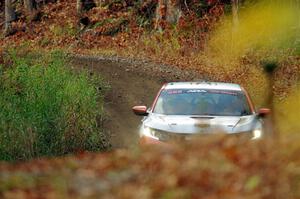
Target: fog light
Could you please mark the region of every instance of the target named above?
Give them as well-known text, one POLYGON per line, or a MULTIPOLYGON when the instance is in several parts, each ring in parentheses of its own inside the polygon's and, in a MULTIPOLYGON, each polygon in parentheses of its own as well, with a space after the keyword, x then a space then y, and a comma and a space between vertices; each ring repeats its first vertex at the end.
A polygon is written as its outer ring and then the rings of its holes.
POLYGON ((257 129, 253 131, 253 138, 251 139, 255 140, 253 139, 258 139, 262 137, 262 130, 261 129, 257 129))
POLYGON ((153 130, 149 127, 145 126, 144 127, 142 133, 143 135, 149 137, 153 139, 159 140, 160 139, 156 137, 153 130))

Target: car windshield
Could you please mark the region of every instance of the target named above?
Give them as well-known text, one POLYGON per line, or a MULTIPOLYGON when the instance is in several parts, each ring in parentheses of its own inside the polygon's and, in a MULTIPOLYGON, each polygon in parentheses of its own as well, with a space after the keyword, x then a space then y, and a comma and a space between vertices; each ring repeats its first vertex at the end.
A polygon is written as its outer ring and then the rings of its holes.
POLYGON ((237 116, 250 115, 251 113, 247 99, 244 93, 240 91, 222 90, 191 89, 167 89, 162 91, 157 101, 153 112, 155 113, 169 115, 205 115, 228 116, 237 116))

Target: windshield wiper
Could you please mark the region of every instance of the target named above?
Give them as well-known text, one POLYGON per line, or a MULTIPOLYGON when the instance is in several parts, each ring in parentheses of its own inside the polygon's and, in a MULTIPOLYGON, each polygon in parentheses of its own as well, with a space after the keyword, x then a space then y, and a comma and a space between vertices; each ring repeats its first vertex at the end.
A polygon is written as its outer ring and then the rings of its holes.
POLYGON ((239 118, 238 122, 234 125, 232 129, 236 129, 235 128, 239 123, 241 120, 241 118, 239 118))
POLYGON ((243 112, 242 110, 240 116, 244 116, 249 114, 247 110, 244 109, 243 112))

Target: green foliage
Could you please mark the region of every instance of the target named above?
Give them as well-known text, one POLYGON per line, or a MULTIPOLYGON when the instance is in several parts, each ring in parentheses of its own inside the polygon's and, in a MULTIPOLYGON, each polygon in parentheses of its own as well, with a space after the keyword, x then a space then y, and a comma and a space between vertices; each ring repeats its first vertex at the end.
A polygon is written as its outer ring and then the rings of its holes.
POLYGON ((134 2, 134 8, 136 15, 136 22, 139 27, 150 28, 152 28, 153 22, 154 17, 155 19, 155 13, 157 5, 157 1, 152 1, 154 0, 148 1, 143 1, 139 0, 134 2))
POLYGON ((106 87, 99 77, 90 77, 87 72, 82 72, 75 74, 65 67, 66 62, 65 57, 62 52, 55 52, 48 56, 42 59, 34 55, 28 55, 24 58, 19 58, 15 52, 12 52, 7 59, 11 59, 11 64, 5 67, 1 67, 0 74, 0 141, 0 159, 5 160, 19 160, 42 156, 47 156, 60 155, 83 150, 101 150, 106 148, 107 144, 99 123, 103 115, 103 95, 106 87))
POLYGON ((117 20, 113 18, 108 18, 101 21, 97 22, 93 25, 93 28, 97 28, 105 25, 108 24, 109 24, 113 23, 117 20))
POLYGON ((136 23, 137 23, 139 27, 151 27, 152 23, 152 21, 147 18, 143 16, 138 15, 136 19, 136 23))
POLYGON ((67 36, 75 36, 77 33, 76 27, 71 23, 68 23, 64 26, 56 26, 54 25, 50 26, 50 30, 54 35, 58 37, 67 36))
POLYGON ((121 30, 126 28, 128 26, 129 22, 127 19, 122 18, 118 20, 117 19, 116 25, 115 23, 112 27, 108 28, 104 33, 103 31, 103 35, 110 36, 114 36, 120 32, 121 32, 121 30))
POLYGON ((38 42, 38 44, 42 47, 46 47, 51 44, 51 40, 48 38, 41 38, 38 42))

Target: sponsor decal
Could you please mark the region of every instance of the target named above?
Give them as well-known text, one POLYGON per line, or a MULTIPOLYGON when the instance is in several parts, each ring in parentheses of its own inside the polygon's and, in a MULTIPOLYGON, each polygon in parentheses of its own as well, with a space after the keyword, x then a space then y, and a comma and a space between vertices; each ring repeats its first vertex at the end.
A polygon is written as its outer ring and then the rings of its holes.
POLYGON ((204 93, 208 92, 205 90, 194 89, 190 90, 187 90, 186 93, 204 93))
POLYGON ((182 94, 183 92, 183 90, 169 90, 167 93, 171 95, 174 94, 182 94))
POLYGON ((196 89, 187 89, 189 90, 183 89, 175 89, 173 90, 169 90, 168 89, 167 94, 172 95, 176 94, 193 93, 207 93, 218 94, 235 95, 235 96, 239 94, 236 92, 231 91, 217 90, 212 90, 196 89))
POLYGON ((214 90, 210 90, 209 93, 223 94, 232 95, 237 95, 237 93, 235 92, 226 91, 214 90))

